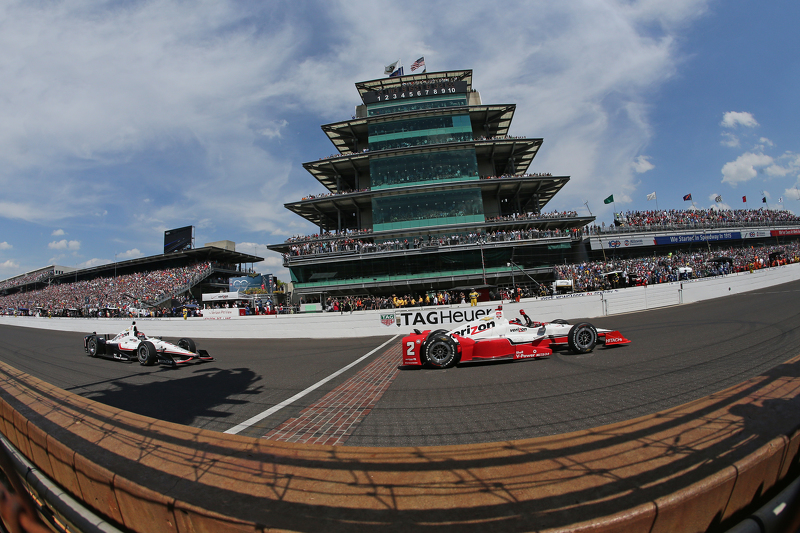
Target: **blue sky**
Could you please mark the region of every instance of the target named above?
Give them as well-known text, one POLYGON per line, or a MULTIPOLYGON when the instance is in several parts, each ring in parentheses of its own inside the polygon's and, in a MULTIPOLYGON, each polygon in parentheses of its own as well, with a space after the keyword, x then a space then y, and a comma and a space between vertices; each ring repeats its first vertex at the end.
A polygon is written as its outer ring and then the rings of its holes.
POLYGON ((585 201, 599 221, 612 221, 612 206, 601 201, 613 193, 618 211, 656 208, 645 196, 655 191, 660 210, 690 207, 681 197, 692 193, 696 206, 733 208, 761 206, 762 190, 770 205, 798 212, 800 48, 800 3, 787 1, 721 0, 637 0, 511 1, 502 3, 450 2, 301 1, 283 2, 76 1, 64 2, 0 2, 0 186, 0 280, 50 264, 82 267, 160 253, 165 229, 195 224, 197 245, 224 239, 235 241, 239 250, 266 257, 258 269, 288 279, 279 257, 264 246, 316 230, 282 205, 323 189, 300 165, 335 152, 319 125, 349 118, 359 101, 354 82, 382 77, 384 66, 400 58, 406 67, 423 55, 430 71, 471 68, 484 103, 517 103, 511 134, 544 138, 544 144, 529 170, 571 176, 571 181, 545 210, 576 210, 587 215, 585 201))

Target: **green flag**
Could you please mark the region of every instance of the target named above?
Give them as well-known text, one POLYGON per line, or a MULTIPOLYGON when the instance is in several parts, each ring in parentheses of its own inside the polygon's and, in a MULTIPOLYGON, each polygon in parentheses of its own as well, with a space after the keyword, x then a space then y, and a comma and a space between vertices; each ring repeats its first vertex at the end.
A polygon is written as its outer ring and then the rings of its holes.
POLYGON ((612 194, 604 200, 604 204, 609 204, 615 201, 614 200, 613 194, 612 194))

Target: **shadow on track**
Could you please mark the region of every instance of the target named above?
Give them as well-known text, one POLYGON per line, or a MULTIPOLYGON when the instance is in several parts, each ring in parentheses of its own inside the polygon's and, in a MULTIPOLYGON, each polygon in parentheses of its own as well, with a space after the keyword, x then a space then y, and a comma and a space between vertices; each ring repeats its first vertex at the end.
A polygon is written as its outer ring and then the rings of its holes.
POLYGON ((260 394, 260 388, 252 386, 261 379, 251 370, 246 368, 224 369, 203 367, 193 371, 190 376, 177 376, 171 368, 162 368, 159 372, 169 372, 173 374, 166 381, 156 381, 144 384, 132 384, 122 380, 114 380, 109 382, 110 389, 86 396, 91 399, 110 406, 142 415, 178 424, 189 425, 198 417, 213 418, 224 418, 232 415, 228 412, 219 410, 214 408, 224 405, 242 405, 247 401, 230 399, 231 397, 243 394, 260 394))

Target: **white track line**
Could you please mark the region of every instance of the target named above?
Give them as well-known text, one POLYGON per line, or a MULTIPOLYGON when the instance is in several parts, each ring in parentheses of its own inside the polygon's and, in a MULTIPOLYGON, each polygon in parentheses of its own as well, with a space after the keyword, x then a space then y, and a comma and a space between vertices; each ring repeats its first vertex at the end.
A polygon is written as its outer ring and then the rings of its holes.
POLYGON ((328 382, 359 363, 396 339, 399 333, 378 347, 351 363, 311 386, 267 410, 247 420, 224 432, 227 434, 237 434, 245 429, 266 418, 285 407, 289 405, 328 382))

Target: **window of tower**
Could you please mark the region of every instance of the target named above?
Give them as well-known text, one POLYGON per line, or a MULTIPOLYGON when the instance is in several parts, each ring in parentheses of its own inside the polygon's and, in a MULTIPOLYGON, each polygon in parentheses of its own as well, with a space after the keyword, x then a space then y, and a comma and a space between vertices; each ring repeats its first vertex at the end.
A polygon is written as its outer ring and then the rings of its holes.
POLYGON ((453 116, 441 116, 425 117, 369 124, 369 151, 374 151, 444 143, 469 141, 473 139, 472 128, 469 115, 457 115, 453 116))
POLYGON ((399 195, 385 197, 373 198, 372 203, 373 225, 373 231, 431 226, 449 224, 460 224, 484 221, 483 203, 480 189, 469 189, 399 195))
POLYGON ((370 185, 372 190, 377 190, 423 183, 438 182, 447 182, 479 179, 476 155, 474 149, 430 152, 370 159, 370 185))

